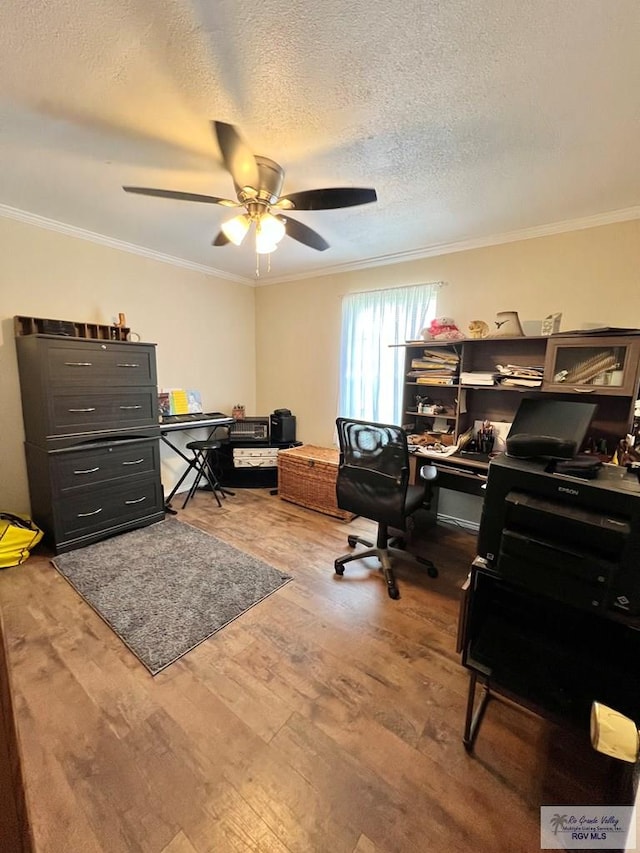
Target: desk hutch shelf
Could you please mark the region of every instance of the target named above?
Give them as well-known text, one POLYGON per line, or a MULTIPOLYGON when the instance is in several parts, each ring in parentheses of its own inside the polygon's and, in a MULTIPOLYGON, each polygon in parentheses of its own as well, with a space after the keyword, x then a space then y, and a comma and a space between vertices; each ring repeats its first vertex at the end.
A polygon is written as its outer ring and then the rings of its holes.
MULTIPOLYGON (((640 330, 623 330, 607 329, 600 333, 562 333, 550 336, 495 337, 454 341, 410 341, 405 344, 405 361, 402 416, 405 429, 412 433, 432 432, 445 421, 455 442, 478 421, 511 422, 522 398, 552 397, 558 400, 577 401, 586 399, 599 404, 588 438, 597 448, 606 445, 608 455, 612 455, 618 443, 631 429, 640 378, 640 330), (461 373, 497 373, 497 366, 540 367, 542 379, 538 387, 498 384, 460 384, 461 373), (452 384, 436 385, 418 383, 411 375, 416 359, 424 358, 425 350, 459 359, 457 369, 452 377, 452 384), (417 411, 417 396, 428 406, 434 405, 445 410, 437 415, 417 411)), ((461 462, 461 455, 445 459, 448 470, 461 462)), ((489 458, 479 463, 485 475, 489 458)))
POLYGON ((98 340, 127 341, 131 330, 127 327, 121 326, 82 322, 35 317, 14 315, 14 333, 16 337, 35 334, 53 334, 68 337, 73 337, 98 340))

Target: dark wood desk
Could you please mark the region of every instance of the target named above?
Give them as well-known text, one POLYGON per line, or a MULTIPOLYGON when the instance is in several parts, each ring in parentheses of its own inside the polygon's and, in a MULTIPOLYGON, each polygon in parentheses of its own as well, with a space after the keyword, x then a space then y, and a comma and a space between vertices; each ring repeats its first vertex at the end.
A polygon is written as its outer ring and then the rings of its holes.
POLYGON ((463 590, 459 622, 458 647, 464 666, 469 670, 470 680, 463 740, 466 750, 472 749, 488 703, 492 695, 499 695, 558 723, 569 724, 588 733, 591 704, 595 699, 634 719, 640 705, 640 686, 637 663, 640 652, 640 619, 634 617, 575 606, 548 595, 531 591, 503 576, 480 557, 476 557, 463 590), (476 703, 476 689, 482 687, 480 698, 476 703))
POLYGON ((434 464, 438 471, 438 478, 434 484, 439 488, 445 488, 482 497, 484 496, 484 485, 487 479, 489 463, 462 455, 456 454, 440 459, 413 453, 411 457, 411 482, 417 482, 417 472, 420 465, 429 464, 434 464))

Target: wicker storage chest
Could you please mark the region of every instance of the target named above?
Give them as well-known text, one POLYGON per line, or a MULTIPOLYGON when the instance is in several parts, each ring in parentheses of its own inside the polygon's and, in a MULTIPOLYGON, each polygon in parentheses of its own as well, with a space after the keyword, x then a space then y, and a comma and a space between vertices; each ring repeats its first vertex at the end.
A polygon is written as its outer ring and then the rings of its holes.
POLYGON ((345 520, 354 519, 354 514, 338 508, 336 497, 336 484, 339 456, 338 450, 310 445, 304 445, 294 448, 281 450, 278 455, 278 494, 283 499, 307 508, 345 520))

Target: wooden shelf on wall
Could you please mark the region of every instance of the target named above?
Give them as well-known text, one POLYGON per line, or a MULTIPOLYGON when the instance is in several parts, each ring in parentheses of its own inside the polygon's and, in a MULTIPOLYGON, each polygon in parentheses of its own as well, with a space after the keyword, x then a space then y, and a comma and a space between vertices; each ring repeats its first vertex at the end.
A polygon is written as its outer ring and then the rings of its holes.
POLYGON ((123 326, 101 324, 16 315, 14 319, 14 333, 16 337, 34 334, 50 334, 70 337, 102 340, 123 341, 129 340, 130 328, 123 326))

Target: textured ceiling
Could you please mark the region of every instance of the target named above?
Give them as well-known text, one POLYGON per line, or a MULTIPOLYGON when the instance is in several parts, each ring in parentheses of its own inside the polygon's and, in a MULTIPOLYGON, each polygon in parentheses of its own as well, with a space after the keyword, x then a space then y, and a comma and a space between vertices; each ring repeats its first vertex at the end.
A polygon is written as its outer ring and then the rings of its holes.
POLYGON ((299 213, 296 217, 325 236, 331 247, 322 254, 285 237, 267 269, 263 258, 261 281, 357 266, 377 258, 418 256, 436 247, 639 206, 640 202, 640 5, 636 0, 440 0, 366 0, 321 0, 57 0, 35 4, 8 0, 0 5, 0 214, 17 215, 19 211, 251 280, 256 260, 250 245, 211 247, 211 241, 230 212, 223 207, 125 194, 121 185, 139 185, 235 197, 209 123, 212 118, 236 124, 253 152, 276 159, 286 170, 284 193, 329 186, 376 187, 378 203, 342 210, 299 213))

